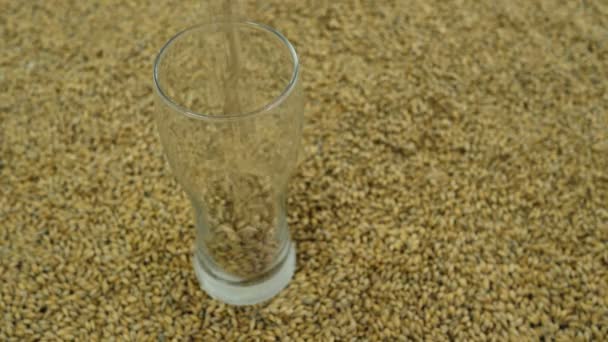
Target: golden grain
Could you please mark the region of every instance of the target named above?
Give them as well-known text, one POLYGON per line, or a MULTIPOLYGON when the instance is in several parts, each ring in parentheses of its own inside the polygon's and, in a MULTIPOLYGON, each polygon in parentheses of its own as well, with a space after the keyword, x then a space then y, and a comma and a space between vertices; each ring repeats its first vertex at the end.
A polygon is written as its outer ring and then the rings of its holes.
MULTIPOLYGON (((4 2, 2 28, 5 47, 0 55, 0 335, 0 340, 273 341, 513 340, 599 341, 608 339, 608 153, 608 49, 605 6, 593 1, 523 0, 491 2, 400 1, 265 1, 255 18, 279 29, 294 43, 302 59, 302 82, 307 98, 302 159, 290 187, 288 220, 298 251, 298 270, 289 286, 269 303, 240 309, 215 302, 200 290, 188 259, 195 235, 189 204, 164 162, 152 121, 151 60, 171 34, 200 20, 201 1, 189 0, 170 4, 137 0, 125 2, 4 2)), ((253 273, 265 264, 263 244, 248 247, 243 241, 267 241, 267 213, 261 212, 253 223, 235 222, 224 209, 218 232, 227 243, 212 245, 213 253, 236 273, 253 273)), ((243 0, 249 8, 260 2, 243 0)))

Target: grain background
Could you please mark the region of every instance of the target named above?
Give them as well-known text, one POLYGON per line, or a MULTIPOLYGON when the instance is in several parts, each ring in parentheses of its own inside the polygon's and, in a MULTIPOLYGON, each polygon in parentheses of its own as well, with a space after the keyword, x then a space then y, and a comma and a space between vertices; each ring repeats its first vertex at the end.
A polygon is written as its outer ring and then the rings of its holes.
POLYGON ((189 204, 165 164, 153 122, 152 62, 158 50, 173 33, 202 20, 200 1, 0 1, 0 341, 60 340, 209 341, 363 341, 432 340, 599 341, 608 339, 608 9, 607 1, 508 0, 488 1, 278 1, 258 2, 254 17, 279 29, 293 42, 302 58, 302 81, 307 95, 304 158, 290 186, 289 221, 298 249, 298 270, 290 286, 270 303, 238 309, 213 301, 198 288, 190 261, 194 232, 189 204))

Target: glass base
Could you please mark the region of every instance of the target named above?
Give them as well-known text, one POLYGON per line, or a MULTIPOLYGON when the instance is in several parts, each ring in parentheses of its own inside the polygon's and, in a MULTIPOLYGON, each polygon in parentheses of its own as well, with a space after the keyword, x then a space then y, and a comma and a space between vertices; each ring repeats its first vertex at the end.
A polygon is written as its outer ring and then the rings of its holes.
POLYGON ((295 245, 292 241, 289 245, 289 250, 283 262, 269 275, 258 281, 245 283, 231 282, 219 278, 209 272, 201 263, 195 253, 193 261, 195 272, 201 287, 207 294, 213 298, 232 305, 251 305, 263 302, 272 298, 287 286, 291 279, 295 271, 296 256, 295 245))

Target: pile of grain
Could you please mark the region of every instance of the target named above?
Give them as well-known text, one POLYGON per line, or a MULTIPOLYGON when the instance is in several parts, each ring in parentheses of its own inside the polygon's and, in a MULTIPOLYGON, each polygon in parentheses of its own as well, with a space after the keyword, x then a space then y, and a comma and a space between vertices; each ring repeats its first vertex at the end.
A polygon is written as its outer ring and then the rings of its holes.
POLYGON ((35 2, 0 0, 2 42, 0 63, 0 340, 58 339, 96 340, 115 336, 125 340, 362 340, 422 339, 438 340, 533 339, 608 339, 608 8, 603 1, 406 1, 270 1, 260 4, 258 19, 282 30, 298 49, 303 61, 303 82, 307 95, 306 155, 291 186, 289 221, 298 248, 298 271, 289 287, 268 304, 236 309, 213 301, 199 289, 190 262, 194 231, 189 204, 164 163, 153 123, 152 62, 157 50, 175 31, 196 22, 199 1, 160 2, 128 1, 35 2))

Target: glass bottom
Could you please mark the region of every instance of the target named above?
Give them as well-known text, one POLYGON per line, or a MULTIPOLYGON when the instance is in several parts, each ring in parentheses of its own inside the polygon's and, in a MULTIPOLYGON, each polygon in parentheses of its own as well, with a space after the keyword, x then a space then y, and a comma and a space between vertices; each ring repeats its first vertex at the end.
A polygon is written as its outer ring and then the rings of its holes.
POLYGON ((209 271, 204 262, 200 261, 195 252, 193 259, 194 269, 198 280, 202 289, 211 297, 229 304, 238 306, 245 305, 251 305, 263 302, 272 298, 287 286, 291 279, 295 271, 296 257, 295 245, 291 241, 288 246, 288 250, 283 259, 272 271, 257 280, 245 282, 233 282, 218 277, 209 271))

